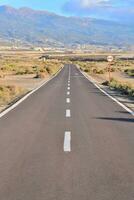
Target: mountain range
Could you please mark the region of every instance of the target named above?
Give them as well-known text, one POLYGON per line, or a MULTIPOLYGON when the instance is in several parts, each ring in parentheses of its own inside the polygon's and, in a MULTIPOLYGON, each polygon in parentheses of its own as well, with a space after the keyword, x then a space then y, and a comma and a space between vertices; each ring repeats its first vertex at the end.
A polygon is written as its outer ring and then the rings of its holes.
POLYGON ((0 40, 12 41, 19 41, 22 43, 37 45, 68 45, 85 44, 108 45, 127 45, 134 44, 134 26, 125 24, 121 24, 114 21, 110 21, 91 18, 69 17, 62 16, 52 13, 45 11, 41 11, 35 10, 28 8, 24 8, 16 9, 12 7, 8 6, 0 6, 0 40))

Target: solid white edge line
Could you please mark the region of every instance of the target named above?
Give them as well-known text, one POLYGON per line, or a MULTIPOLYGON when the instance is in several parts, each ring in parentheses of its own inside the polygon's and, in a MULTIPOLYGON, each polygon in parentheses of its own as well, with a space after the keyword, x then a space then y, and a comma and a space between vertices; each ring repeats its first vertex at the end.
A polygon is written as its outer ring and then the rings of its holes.
POLYGON ((87 80, 88 80, 96 87, 103 93, 115 102, 119 105, 129 113, 133 116, 134 116, 134 111, 133 111, 126 106, 115 98, 115 97, 112 96, 105 91, 93 81, 95 81, 91 76, 89 79, 89 75, 86 76, 79 68, 79 70, 87 80))
POLYGON ((61 67, 61 69, 52 77, 48 80, 43 82, 42 84, 30 92, 20 99, 15 103, 11 106, 9 107, 5 110, 0 113, 0 118, 1 118, 15 108, 24 101, 30 96, 38 90, 49 82, 53 79, 61 72, 64 67, 65 66, 61 67))
POLYGON ((70 109, 67 109, 66 112, 66 116, 67 118, 71 117, 71 113, 70 109))
POLYGON ((64 135, 64 141, 63 148, 64 152, 71 152, 71 132, 70 131, 66 131, 64 135))

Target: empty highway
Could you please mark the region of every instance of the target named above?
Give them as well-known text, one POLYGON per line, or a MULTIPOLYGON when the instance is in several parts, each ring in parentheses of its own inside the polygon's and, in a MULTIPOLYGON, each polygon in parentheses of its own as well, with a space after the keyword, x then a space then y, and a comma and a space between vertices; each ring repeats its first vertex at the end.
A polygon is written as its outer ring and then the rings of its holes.
POLYGON ((28 98, 4 116, 0 118, 0 200, 134 200, 134 117, 126 111, 114 101, 104 94, 88 80, 83 75, 74 65, 65 65, 65 67, 50 81, 28 97, 28 98))

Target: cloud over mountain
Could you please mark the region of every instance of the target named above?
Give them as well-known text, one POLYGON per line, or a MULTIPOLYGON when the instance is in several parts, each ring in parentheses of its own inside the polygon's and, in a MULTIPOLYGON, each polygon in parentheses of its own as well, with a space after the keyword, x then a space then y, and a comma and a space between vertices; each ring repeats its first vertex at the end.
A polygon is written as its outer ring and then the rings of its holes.
POLYGON ((81 8, 89 8, 95 6, 108 6, 112 3, 111 2, 110 0, 74 0, 72 1, 68 1, 68 3, 71 3, 79 5, 81 8))
POLYGON ((66 13, 69 13, 73 15, 88 16, 99 18, 116 20, 117 21, 123 22, 125 21, 129 23, 133 20, 130 19, 134 18, 134 0, 94 0, 69 0, 64 4, 63 9, 66 13))

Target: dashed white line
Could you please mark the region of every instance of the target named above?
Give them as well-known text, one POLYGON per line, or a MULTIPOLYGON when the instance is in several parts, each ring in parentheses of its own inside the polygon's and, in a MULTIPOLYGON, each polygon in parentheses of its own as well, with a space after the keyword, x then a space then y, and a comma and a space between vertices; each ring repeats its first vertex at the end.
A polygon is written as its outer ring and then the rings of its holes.
POLYGON ((66 88, 69 90, 70 90, 70 87, 66 88))
POLYGON ((69 92, 68 90, 67 95, 70 95, 70 91, 69 92))
POLYGON ((67 85, 70 86, 70 84, 67 85))
POLYGON ((70 69, 70 65, 69 67, 69 71, 68 80, 70 80, 70 72, 71 74, 70 69))
POLYGON ((70 98, 66 98, 66 103, 70 103, 70 98))
POLYGON ((71 113, 70 109, 67 109, 66 112, 66 116, 67 118, 71 117, 71 113))
POLYGON ((66 131, 64 137, 64 145, 63 146, 64 152, 71 152, 71 132, 70 131, 66 131))

